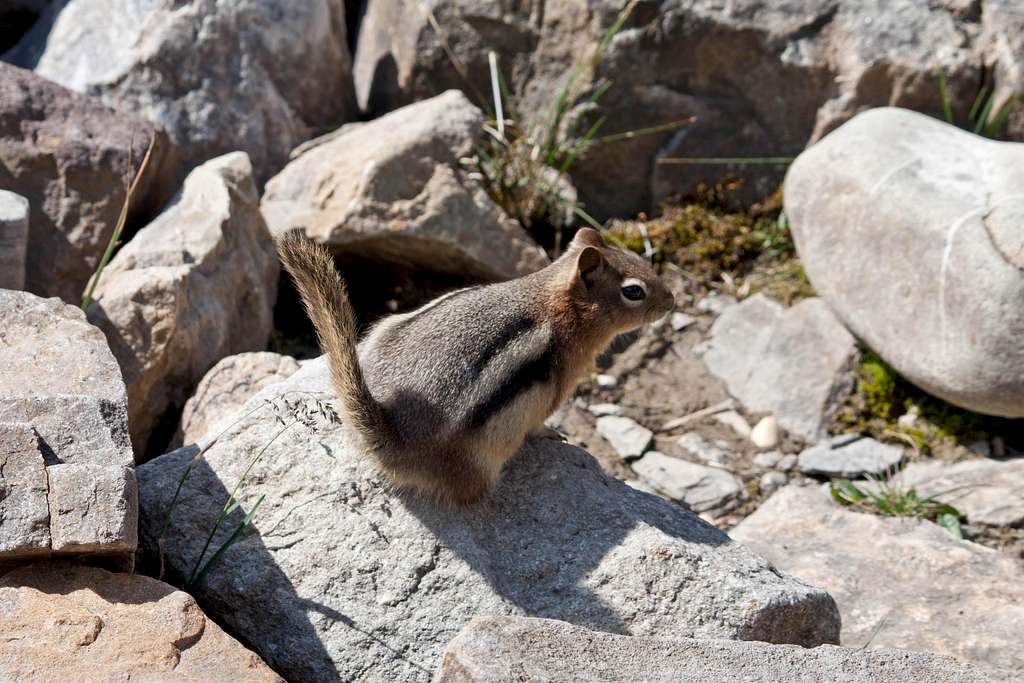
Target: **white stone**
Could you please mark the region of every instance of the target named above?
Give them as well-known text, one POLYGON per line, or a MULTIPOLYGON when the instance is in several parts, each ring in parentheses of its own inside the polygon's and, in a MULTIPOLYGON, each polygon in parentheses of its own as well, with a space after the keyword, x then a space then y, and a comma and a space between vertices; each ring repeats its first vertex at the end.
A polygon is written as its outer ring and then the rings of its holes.
POLYGON ((604 403, 600 404, 592 404, 587 407, 587 410, 592 414, 599 417, 604 416, 617 416, 621 414, 621 408, 619 405, 608 403, 604 403))
POLYGON ((641 456, 650 444, 653 437, 653 432, 627 417, 610 415, 599 417, 596 423, 597 431, 617 452, 623 459, 631 459, 641 456))
POLYGON ((671 327, 676 331, 681 331, 691 326, 697 322, 697 317, 680 312, 672 312, 669 319, 671 327))
POLYGON ((741 501, 743 490, 741 482, 731 474, 719 468, 702 466, 651 450, 631 466, 644 481, 663 494, 688 506, 691 510, 716 517, 726 513, 738 506, 741 501))
POLYGON ((607 374, 600 374, 595 377, 595 381, 600 388, 613 388, 617 386, 618 380, 615 376, 607 374))
POLYGON ((749 436, 752 444, 761 449, 770 449, 777 446, 780 439, 778 423, 774 416, 766 416, 759 421, 751 431, 749 436))

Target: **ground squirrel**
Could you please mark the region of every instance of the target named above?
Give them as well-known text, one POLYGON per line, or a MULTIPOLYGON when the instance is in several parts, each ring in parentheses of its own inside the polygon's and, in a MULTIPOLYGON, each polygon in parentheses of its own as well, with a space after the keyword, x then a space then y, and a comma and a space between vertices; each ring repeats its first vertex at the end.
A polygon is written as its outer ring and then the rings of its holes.
POLYGON ((387 475, 397 484, 432 493, 455 505, 472 503, 487 495, 497 483, 502 465, 519 449, 528 433, 541 428, 546 418, 563 402, 615 336, 665 315, 674 305, 672 294, 643 259, 633 253, 605 246, 597 230, 580 229, 564 255, 540 271, 505 282, 462 289, 444 295, 411 312, 385 317, 374 325, 358 345, 354 315, 345 288, 327 248, 293 234, 277 242, 281 259, 296 285, 329 362, 343 412, 387 475))

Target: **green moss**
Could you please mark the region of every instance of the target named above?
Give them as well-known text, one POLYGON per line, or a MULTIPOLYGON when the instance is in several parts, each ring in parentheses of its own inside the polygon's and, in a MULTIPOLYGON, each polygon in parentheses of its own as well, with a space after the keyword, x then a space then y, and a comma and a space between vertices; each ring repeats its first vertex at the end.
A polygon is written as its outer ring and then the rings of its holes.
POLYGON ((1019 448, 1024 420, 1012 420, 979 414, 954 406, 924 392, 904 379, 878 355, 870 350, 865 350, 862 355, 855 392, 837 418, 834 431, 859 431, 878 437, 890 437, 895 434, 909 438, 923 453, 941 453, 979 441, 986 441, 1001 435, 1010 447, 1019 448), (911 411, 918 415, 912 423, 898 424, 899 417, 911 411))

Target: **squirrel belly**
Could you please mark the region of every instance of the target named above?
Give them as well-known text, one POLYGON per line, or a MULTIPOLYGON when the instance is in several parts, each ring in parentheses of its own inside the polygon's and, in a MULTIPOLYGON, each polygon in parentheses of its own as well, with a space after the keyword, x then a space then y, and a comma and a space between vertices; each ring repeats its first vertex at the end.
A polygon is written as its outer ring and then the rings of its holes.
POLYGON ((565 255, 544 269, 507 282, 471 287, 446 294, 413 311, 383 318, 358 343, 354 312, 330 254, 323 246, 291 235, 277 242, 282 263, 292 277, 328 360, 343 412, 389 478, 397 484, 430 493, 456 506, 476 502, 495 488, 503 464, 517 452, 529 431, 536 429, 565 400, 614 336, 660 317, 672 308, 673 298, 647 263, 633 254, 604 246, 596 230, 580 230, 565 255))

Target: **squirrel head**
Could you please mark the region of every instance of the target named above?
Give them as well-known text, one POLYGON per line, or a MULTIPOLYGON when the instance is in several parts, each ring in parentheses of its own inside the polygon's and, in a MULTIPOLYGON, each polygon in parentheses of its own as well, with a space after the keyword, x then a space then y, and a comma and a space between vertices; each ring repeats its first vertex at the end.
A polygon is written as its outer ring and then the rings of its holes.
POLYGON ((647 261, 634 253, 605 245, 598 231, 588 228, 578 230, 564 257, 573 265, 569 286, 572 297, 591 311, 599 324, 609 326, 609 331, 624 332, 654 321, 668 313, 674 307, 674 297, 647 261))

